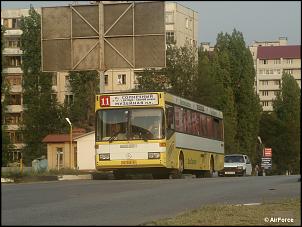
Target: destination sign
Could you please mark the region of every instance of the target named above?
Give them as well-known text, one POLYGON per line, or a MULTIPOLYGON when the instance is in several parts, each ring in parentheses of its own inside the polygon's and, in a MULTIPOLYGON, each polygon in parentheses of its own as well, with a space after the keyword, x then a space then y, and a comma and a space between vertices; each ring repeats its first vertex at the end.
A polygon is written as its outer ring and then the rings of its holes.
POLYGON ((155 105, 159 104, 158 95, 156 94, 126 94, 128 95, 124 95, 102 96, 100 98, 100 106, 103 107, 109 107, 128 106, 138 106, 155 105))

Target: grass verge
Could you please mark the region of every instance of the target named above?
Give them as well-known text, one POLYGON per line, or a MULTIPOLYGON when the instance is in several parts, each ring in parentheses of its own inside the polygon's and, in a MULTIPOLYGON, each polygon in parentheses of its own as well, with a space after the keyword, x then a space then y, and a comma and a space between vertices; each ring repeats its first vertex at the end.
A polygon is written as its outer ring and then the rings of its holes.
POLYGON ((203 226, 210 226, 214 225, 221 226, 227 225, 231 226, 262 225, 268 225, 272 226, 277 225, 283 226, 285 225, 300 226, 301 222, 301 202, 299 197, 294 199, 289 199, 272 202, 267 202, 260 205, 249 205, 251 206, 242 205, 238 206, 234 205, 208 205, 198 209, 180 214, 175 217, 163 219, 143 224, 148 226, 151 225, 167 226, 180 225, 203 226))

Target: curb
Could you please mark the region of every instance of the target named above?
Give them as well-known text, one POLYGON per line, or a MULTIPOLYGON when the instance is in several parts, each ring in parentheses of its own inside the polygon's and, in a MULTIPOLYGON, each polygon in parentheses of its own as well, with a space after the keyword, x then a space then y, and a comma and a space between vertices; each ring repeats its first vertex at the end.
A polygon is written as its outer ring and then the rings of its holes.
POLYGON ((58 180, 60 181, 61 180, 92 180, 92 175, 90 174, 86 174, 84 175, 62 175, 58 176, 58 180))

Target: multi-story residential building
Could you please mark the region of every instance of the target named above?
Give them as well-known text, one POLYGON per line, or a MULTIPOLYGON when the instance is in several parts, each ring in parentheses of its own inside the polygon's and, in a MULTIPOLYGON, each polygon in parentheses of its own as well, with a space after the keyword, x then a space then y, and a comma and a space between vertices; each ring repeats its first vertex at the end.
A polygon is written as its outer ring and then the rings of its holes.
POLYGON ((6 31, 4 35, 4 49, 2 53, 3 58, 3 64, 2 73, 6 75, 6 79, 8 83, 10 88, 9 93, 7 98, 6 96, 8 106, 4 118, 4 123, 7 127, 6 129, 11 141, 15 148, 10 154, 10 160, 18 160, 21 155, 20 151, 24 145, 22 138, 22 134, 18 131, 20 122, 22 121, 23 103, 22 90, 22 72, 21 68, 22 58, 22 52, 20 49, 20 37, 21 33, 20 26, 20 19, 22 15, 27 16, 29 11, 25 9, 23 10, 1 10, 1 24, 5 27, 6 31))
MULTIPOLYGON (((5 26, 4 41, 4 49, 2 54, 4 58, 2 72, 5 76, 10 88, 8 98, 7 96, 8 104, 4 119, 4 123, 8 132, 11 141, 15 148, 10 153, 10 160, 12 161, 19 160, 21 156, 21 151, 24 146, 22 135, 19 130, 22 122, 23 108, 23 90, 22 86, 23 74, 21 67, 22 61, 22 51, 20 48, 21 43, 20 39, 22 32, 20 28, 20 20, 22 16, 29 16, 29 9, 1 9, 1 25, 5 26)), ((63 104, 66 99, 68 103, 74 99, 65 78, 68 73, 54 73, 52 81, 53 85, 52 87, 54 92, 52 96, 56 96, 59 102, 63 104)), ((37 8, 36 11, 41 14, 41 9, 37 8)))
POLYGON ((273 101, 280 90, 281 81, 283 72, 286 72, 292 75, 296 80, 301 89, 301 60, 300 45, 287 45, 287 37, 280 37, 278 41, 256 41, 249 47, 253 57, 256 74, 255 83, 255 90, 259 96, 263 111, 273 111, 273 101))

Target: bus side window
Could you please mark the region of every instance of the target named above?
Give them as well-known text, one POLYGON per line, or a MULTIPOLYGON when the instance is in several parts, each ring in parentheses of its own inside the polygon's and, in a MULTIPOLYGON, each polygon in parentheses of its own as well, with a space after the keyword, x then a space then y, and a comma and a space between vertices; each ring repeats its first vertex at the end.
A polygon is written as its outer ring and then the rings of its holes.
POLYGON ((207 137, 208 136, 207 129, 207 124, 206 115, 202 114, 200 116, 201 133, 202 131, 201 135, 204 137, 207 137))
POLYGON ((166 124, 167 130, 167 137, 169 138, 173 133, 175 129, 174 122, 174 110, 173 106, 168 105, 164 106, 166 107, 166 118, 167 126, 166 124))

